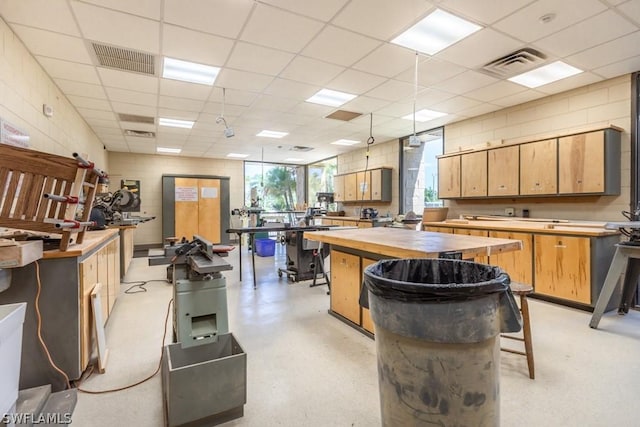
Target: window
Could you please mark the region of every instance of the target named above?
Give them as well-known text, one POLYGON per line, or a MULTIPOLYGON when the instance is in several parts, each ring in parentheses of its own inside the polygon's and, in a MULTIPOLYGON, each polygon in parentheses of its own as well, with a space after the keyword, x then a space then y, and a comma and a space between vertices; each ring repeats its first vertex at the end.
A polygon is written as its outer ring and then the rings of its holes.
POLYGON ((438 169, 437 156, 443 154, 443 127, 417 134, 421 142, 420 146, 413 147, 409 146, 409 137, 401 138, 402 150, 401 154, 402 176, 402 193, 401 209, 403 213, 412 211, 421 216, 424 207, 434 207, 443 206, 443 201, 438 198, 438 169))
POLYGON ((277 164, 254 162, 245 162, 245 205, 251 207, 259 207, 269 211, 274 211, 293 210, 297 203, 297 184, 298 166, 293 165, 277 164))
POLYGON ((317 193, 326 192, 333 193, 334 189, 334 176, 337 170, 337 157, 332 158, 308 165, 308 198, 307 200, 308 206, 314 206, 319 205, 317 198, 317 193))

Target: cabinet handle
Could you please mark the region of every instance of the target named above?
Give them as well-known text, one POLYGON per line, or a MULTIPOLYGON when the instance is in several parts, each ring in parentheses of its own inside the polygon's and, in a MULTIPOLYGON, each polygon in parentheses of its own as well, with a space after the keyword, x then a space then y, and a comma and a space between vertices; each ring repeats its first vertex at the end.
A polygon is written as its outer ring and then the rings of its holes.
POLYGON ((505 187, 505 185, 501 185, 500 184, 499 189, 504 189, 505 187))
POLYGON ((579 184, 583 183, 582 182, 582 180, 577 180, 576 182, 579 184))

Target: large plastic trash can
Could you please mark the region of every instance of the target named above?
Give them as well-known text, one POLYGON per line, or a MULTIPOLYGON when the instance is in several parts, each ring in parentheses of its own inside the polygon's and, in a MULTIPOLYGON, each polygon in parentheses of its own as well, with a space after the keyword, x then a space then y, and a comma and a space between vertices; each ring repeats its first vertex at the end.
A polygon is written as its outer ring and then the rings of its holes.
POLYGON ((363 306, 369 305, 375 328, 375 333, 382 421, 382 426, 451 426, 462 427, 499 426, 499 382, 500 332, 518 332, 521 328, 521 317, 509 287, 509 276, 499 268, 466 261, 447 259, 396 259, 380 261, 366 268, 364 272, 363 306))
POLYGON ((18 398, 22 343, 23 326, 26 310, 26 303, 15 303, 17 304, 0 305, 0 421, 5 414, 11 413, 18 398))

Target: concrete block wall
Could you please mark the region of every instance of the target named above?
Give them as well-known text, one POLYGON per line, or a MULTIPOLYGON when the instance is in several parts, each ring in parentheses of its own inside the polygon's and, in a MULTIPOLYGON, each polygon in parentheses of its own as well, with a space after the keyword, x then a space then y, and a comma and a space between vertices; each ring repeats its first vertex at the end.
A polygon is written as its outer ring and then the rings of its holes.
MULTIPOLYGON (((28 133, 30 137, 29 148, 39 151, 71 157, 73 152, 84 153, 102 169, 109 171, 107 153, 102 143, 33 56, 29 52, 19 38, 0 17, 0 117, 28 133), (43 103, 53 107, 54 113, 52 117, 46 117, 43 113, 43 103)), ((0 144, 0 156, 2 147, 0 144)))
POLYGON ((631 78, 629 74, 583 87, 445 126, 445 152, 454 152, 459 149, 499 139, 506 140, 514 139, 533 140, 551 135, 565 134, 596 126, 604 127, 612 125, 622 128, 621 183, 621 194, 617 196, 585 197, 574 197, 569 201, 563 198, 549 199, 499 199, 475 201, 446 201, 449 208, 449 218, 457 218, 460 214, 469 213, 484 215, 504 215, 505 207, 514 207, 518 216, 522 214, 522 209, 529 209, 532 217, 581 220, 608 221, 622 220, 621 211, 629 209, 630 197, 630 140, 631 118, 631 78))
POLYGON ((162 243, 162 175, 176 174, 181 175, 200 175, 223 176, 230 178, 230 208, 241 208, 244 204, 244 170, 242 161, 196 158, 173 156, 109 152, 110 174, 110 191, 118 190, 122 179, 140 180, 141 215, 156 216, 155 220, 140 224, 134 234, 134 241, 136 245, 162 243))

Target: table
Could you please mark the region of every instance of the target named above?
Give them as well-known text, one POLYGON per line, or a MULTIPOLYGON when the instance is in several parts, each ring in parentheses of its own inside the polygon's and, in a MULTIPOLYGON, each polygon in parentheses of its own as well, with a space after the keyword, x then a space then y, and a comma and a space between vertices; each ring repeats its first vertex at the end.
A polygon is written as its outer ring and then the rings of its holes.
POLYGON ((242 282, 242 239, 241 237, 243 233, 249 233, 249 244, 251 248, 252 260, 253 286, 256 288, 255 263, 255 234, 265 232, 297 231, 301 231, 305 232, 310 231, 327 230, 333 227, 328 226, 316 226, 318 225, 310 226, 285 226, 284 224, 281 226, 257 227, 252 227, 230 228, 225 231, 228 233, 234 233, 238 235, 239 247, 239 277, 242 282))

